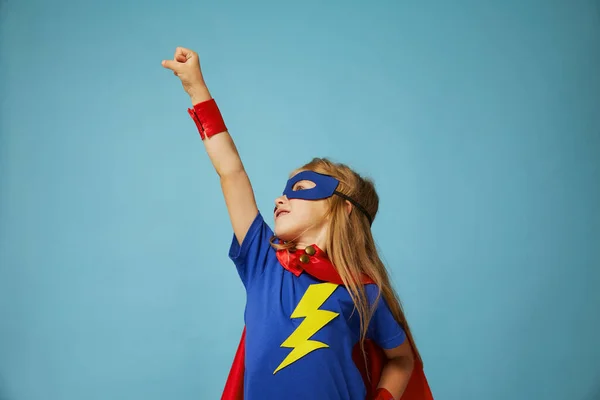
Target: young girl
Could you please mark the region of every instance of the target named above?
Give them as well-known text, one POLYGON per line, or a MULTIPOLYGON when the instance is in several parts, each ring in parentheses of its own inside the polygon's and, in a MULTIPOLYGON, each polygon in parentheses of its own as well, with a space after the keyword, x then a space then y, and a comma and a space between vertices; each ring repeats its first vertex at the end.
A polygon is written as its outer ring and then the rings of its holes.
POLYGON ((421 360, 399 302, 377 252, 370 228, 378 208, 378 197, 373 184, 342 164, 335 164, 326 159, 315 159, 293 172, 284 187, 283 194, 275 200, 273 233, 258 210, 252 187, 232 139, 203 79, 197 53, 178 47, 173 60, 166 60, 161 64, 179 77, 194 106, 188 112, 195 122, 220 181, 234 233, 229 255, 235 264, 247 293, 244 333, 222 399, 267 400, 285 400, 341 399, 345 400, 384 399, 423 400, 432 399, 422 368, 421 360))

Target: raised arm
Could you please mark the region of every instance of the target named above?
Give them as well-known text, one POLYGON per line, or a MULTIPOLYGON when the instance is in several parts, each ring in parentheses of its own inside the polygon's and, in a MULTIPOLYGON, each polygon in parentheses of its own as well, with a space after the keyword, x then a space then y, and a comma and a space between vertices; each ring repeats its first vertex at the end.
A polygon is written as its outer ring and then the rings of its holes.
MULTIPOLYGON (((227 130, 212 136, 203 137, 203 142, 207 153, 218 175, 234 233, 239 243, 241 244, 250 226, 257 215, 258 211, 252 187, 232 138, 227 130)), ((179 77, 184 88, 196 109, 201 105, 212 99, 211 95, 207 87, 202 74, 198 54, 188 49, 177 47, 173 60, 163 60, 162 65, 166 68, 171 70, 179 77)))

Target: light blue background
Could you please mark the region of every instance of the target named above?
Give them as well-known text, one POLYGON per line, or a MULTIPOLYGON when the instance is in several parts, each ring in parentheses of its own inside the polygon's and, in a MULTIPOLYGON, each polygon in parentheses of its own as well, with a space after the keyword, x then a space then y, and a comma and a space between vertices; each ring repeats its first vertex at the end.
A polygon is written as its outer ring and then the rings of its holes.
POLYGON ((436 400, 499 399, 588 400, 600 398, 600 58, 600 5, 599 1, 530 1, 330 2, 177 2, 0 0, 1 81, 0 148, 0 400, 91 400, 218 399, 242 329, 245 294, 227 254, 231 233, 218 182, 187 111, 188 100, 177 78, 159 64, 181 45, 200 53, 206 79, 222 110, 255 187, 260 209, 269 214, 290 170, 317 156, 333 157, 376 179, 382 204, 373 229, 413 327, 436 400))

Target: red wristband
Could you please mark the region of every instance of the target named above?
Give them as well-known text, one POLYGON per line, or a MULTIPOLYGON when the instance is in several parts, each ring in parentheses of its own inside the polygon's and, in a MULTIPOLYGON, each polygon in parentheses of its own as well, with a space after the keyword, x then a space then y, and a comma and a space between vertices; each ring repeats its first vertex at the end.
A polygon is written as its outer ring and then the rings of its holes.
POLYGON ((393 396, 392 395, 387 389, 383 388, 378 388, 375 394, 374 400, 394 400, 393 396))
POLYGON ((211 99, 194 105, 193 109, 188 109, 188 113, 194 121, 197 127, 202 140, 227 130, 226 126, 219 109, 214 99, 211 99))

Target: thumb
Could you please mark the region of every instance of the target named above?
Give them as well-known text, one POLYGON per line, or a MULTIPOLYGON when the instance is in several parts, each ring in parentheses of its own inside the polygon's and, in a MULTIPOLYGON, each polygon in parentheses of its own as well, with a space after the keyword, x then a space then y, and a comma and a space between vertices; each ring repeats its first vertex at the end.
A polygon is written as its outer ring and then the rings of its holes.
POLYGON ((164 68, 172 70, 174 72, 178 72, 180 65, 179 66, 180 63, 174 60, 163 60, 162 63, 161 63, 164 68))

